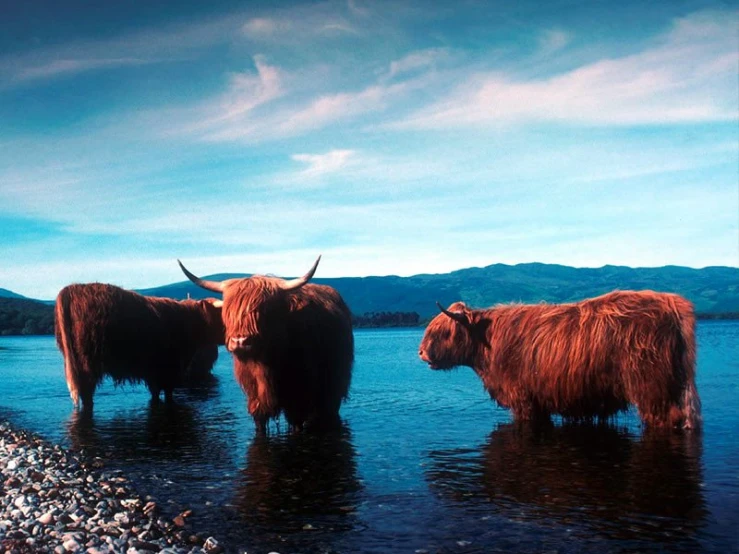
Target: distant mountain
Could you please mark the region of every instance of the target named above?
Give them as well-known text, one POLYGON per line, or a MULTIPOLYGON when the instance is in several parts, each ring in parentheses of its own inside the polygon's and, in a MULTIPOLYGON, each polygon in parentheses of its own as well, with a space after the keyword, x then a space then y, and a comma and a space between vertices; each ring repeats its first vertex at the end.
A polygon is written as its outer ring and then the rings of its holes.
MULTIPOLYGON (((576 268, 552 264, 531 263, 514 265, 496 264, 481 268, 467 268, 444 274, 425 274, 408 277, 391 276, 355 278, 315 278, 312 282, 330 285, 340 292, 354 313, 358 315, 381 312, 415 312, 425 319, 437 313, 436 300, 446 305, 461 299, 473 307, 487 307, 498 303, 517 302, 570 302, 602 294, 615 289, 628 290, 648 289, 682 294, 694 303, 697 312, 708 314, 739 312, 739 268, 715 267, 697 269, 675 266, 652 268, 634 268, 619 266, 605 266, 601 268, 576 268)), ((181 299, 186 297, 199 298, 218 295, 201 289, 187 280, 159 287, 139 290, 143 294, 181 299)), ((204 278, 214 280, 247 276, 243 274, 216 274, 204 278)))
POLYGON ((0 298, 27 298, 23 296, 12 291, 2 288, 0 288, 0 298))

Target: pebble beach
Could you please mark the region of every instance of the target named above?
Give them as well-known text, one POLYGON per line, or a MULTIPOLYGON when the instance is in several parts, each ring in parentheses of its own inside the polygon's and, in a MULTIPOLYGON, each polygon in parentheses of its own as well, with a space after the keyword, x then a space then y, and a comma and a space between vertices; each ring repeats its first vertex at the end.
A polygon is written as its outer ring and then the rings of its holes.
POLYGON ((31 433, 13 428, 8 422, 0 422, 0 554, 46 553, 62 554, 75 552, 93 554, 111 553, 140 554, 156 553, 167 554, 218 554, 227 550, 214 538, 192 530, 187 522, 188 511, 169 518, 162 516, 154 499, 138 495, 126 477, 119 471, 106 468, 103 460, 86 456, 50 443, 31 433))

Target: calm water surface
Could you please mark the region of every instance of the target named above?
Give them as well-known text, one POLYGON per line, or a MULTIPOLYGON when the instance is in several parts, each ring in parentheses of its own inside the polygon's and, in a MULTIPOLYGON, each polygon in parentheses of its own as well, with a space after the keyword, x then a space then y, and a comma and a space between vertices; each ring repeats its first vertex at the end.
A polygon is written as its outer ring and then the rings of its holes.
POLYGON ((471 369, 432 373, 416 356, 423 330, 356 330, 356 360, 350 401, 343 406, 344 429, 326 436, 290 435, 275 427, 267 438, 256 438, 243 394, 232 378, 230 354, 222 351, 211 383, 176 394, 175 405, 150 405, 146 387, 105 384, 96 393, 93 419, 80 418, 72 409, 63 376, 62 360, 52 337, 0 337, 0 415, 45 437, 108 459, 108 466, 125 470, 143 494, 152 494, 169 517, 190 507, 192 528, 213 534, 233 552, 451 552, 739 552, 739 322, 700 322, 698 329, 698 385, 705 422, 702 434, 643 433, 635 414, 625 414, 610 425, 556 425, 540 430, 512 423, 509 413, 493 405, 471 369))

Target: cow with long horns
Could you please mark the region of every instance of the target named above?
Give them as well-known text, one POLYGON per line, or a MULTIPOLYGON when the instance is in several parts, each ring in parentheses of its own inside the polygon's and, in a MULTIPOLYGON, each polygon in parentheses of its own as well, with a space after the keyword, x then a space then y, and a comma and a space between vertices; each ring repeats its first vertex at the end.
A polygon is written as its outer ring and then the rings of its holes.
POLYGON ((442 312, 430 322, 420 345, 419 356, 433 369, 447 369, 462 365, 472 367, 481 379, 491 398, 503 407, 510 408, 517 419, 548 419, 551 413, 572 419, 607 418, 634 405, 643 421, 650 426, 697 427, 700 422, 700 403, 695 384, 695 319, 691 303, 678 295, 648 291, 617 291, 598 297, 569 304, 501 305, 487 309, 471 309, 459 301, 446 309, 437 304, 442 312))
POLYGON ((312 267, 303 277, 290 280, 258 275, 221 281, 208 281, 195 276, 178 261, 183 272, 192 282, 205 289, 223 294, 222 314, 226 332, 226 347, 233 354, 235 377, 247 396, 248 411, 253 418, 259 432, 265 432, 269 420, 278 418, 283 412, 291 429, 332 427, 339 423, 339 411, 342 401, 347 398, 351 379, 354 346, 350 311, 337 291, 328 286, 309 283, 320 261, 320 256, 312 267))
POLYGON ((212 350, 224 342, 224 330, 217 299, 179 301, 163 298, 149 297, 108 284, 93 283, 68 285, 57 295, 55 311, 55 331, 57 344, 63 355, 66 380, 74 406, 79 407, 80 399, 85 409, 92 410, 94 390, 107 374, 116 382, 145 382, 154 400, 158 400, 161 391, 169 401, 175 386, 179 385, 196 363, 201 374, 205 369, 198 357, 202 350, 207 350, 212 361, 212 350))

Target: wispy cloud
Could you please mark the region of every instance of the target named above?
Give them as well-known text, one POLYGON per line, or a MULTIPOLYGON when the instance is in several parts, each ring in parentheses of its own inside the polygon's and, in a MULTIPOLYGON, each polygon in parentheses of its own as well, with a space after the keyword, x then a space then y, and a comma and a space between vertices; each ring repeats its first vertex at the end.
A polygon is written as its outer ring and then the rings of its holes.
POLYGON ((445 48, 432 48, 413 52, 400 59, 391 62, 389 67, 388 78, 392 78, 401 75, 414 71, 427 68, 438 62, 449 58, 449 51, 445 48))
POLYGON ((659 45, 638 54, 617 59, 605 59, 550 78, 540 80, 518 81, 502 73, 491 72, 474 75, 447 97, 405 118, 392 126, 399 128, 428 128, 501 125, 539 121, 591 124, 622 125, 732 120, 737 118, 736 100, 737 42, 736 27, 739 21, 735 12, 728 16, 711 18, 704 15, 680 20, 659 45))
POLYGON ((359 91, 320 95, 312 99, 276 108, 270 112, 219 125, 205 133, 202 137, 207 141, 262 141, 295 136, 339 122, 345 122, 367 113, 380 112, 386 108, 390 100, 398 97, 409 90, 408 82, 389 85, 373 85, 359 91))
POLYGON ((318 39, 327 39, 358 34, 358 31, 350 21, 350 17, 358 13, 347 7, 343 8, 334 3, 281 10, 270 16, 253 17, 244 23, 241 30, 245 37, 256 42, 286 44, 303 43, 318 39))
POLYGON ((44 47, 18 54, 0 55, 0 88, 31 84, 41 84, 44 80, 66 75, 73 75, 95 70, 161 63, 189 58, 214 45, 233 41, 238 35, 238 28, 243 19, 238 13, 189 24, 175 24, 161 28, 147 28, 99 40, 80 40, 58 45, 52 48, 44 47))
POLYGON ((539 39, 539 47, 542 54, 547 56, 559 51, 566 47, 570 41, 570 36, 567 32, 557 29, 552 29, 544 32, 539 39))
POLYGON ((127 66, 143 65, 151 63, 155 63, 159 60, 146 60, 139 58, 123 57, 125 58, 96 59, 92 58, 74 59, 59 59, 43 63, 41 65, 29 67, 20 70, 16 77, 16 82, 31 81, 29 80, 49 78, 66 74, 75 74, 94 70, 127 66))
POLYGON ((333 150, 323 154, 295 154, 291 156, 293 160, 307 165, 307 167, 300 172, 300 176, 311 177, 315 177, 339 171, 347 166, 352 160, 356 156, 356 152, 352 150, 333 150))
POLYGON ((256 108, 268 103, 284 94, 281 72, 277 67, 268 64, 262 56, 255 56, 254 61, 257 74, 244 72, 231 75, 227 91, 222 95, 214 100, 208 102, 197 110, 201 113, 207 114, 203 120, 196 123, 194 128, 207 130, 224 125, 239 124, 256 108))

